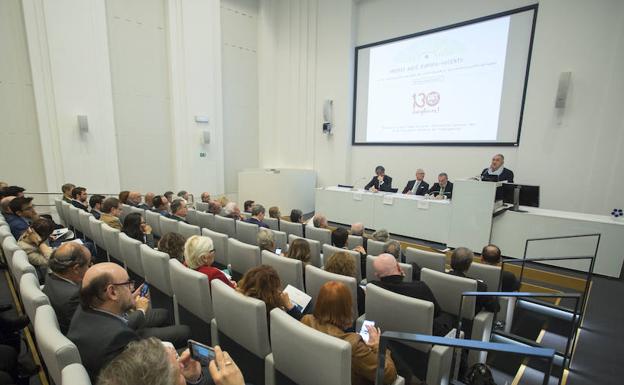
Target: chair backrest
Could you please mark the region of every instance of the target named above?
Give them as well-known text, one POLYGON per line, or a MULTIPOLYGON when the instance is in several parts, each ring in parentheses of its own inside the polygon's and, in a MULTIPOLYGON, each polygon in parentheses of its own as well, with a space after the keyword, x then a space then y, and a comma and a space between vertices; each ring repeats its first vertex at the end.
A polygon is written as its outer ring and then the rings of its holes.
POLYGON ((139 249, 141 261, 144 273, 144 277, 147 282, 171 298, 173 296, 173 292, 171 284, 170 269, 169 261, 170 257, 167 253, 153 249, 147 245, 142 244, 139 249))
MULTIPOLYGON (((366 285, 366 319, 375 321, 375 326, 381 328, 381 330, 431 335, 433 330, 434 306, 432 302, 426 301, 395 293, 372 284, 366 285)), ((431 347, 421 344, 414 344, 413 346, 420 350, 428 351, 431 347)))
POLYGON ((336 281, 341 282, 349 288, 352 296, 354 321, 358 316, 357 295, 357 283, 355 278, 332 273, 326 271, 311 265, 308 265, 304 268, 306 269, 305 278, 305 283, 306 293, 312 297, 312 306, 315 306, 319 291, 322 285, 329 281, 336 281))
POLYGON ((122 210, 120 216, 120 221, 123 223, 124 220, 127 215, 132 212, 131 209, 132 207, 129 205, 125 204, 121 204, 122 208, 122 210))
POLYGON ((233 219, 217 215, 213 217, 215 221, 214 230, 221 233, 226 234, 230 237, 236 237, 236 221, 233 219))
POLYGON ((377 256, 383 253, 385 242, 376 241, 370 238, 367 242, 367 254, 375 256, 377 256))
POLYGON ((4 221, 0 226, 0 245, 4 240, 4 239, 8 237, 12 237, 12 232, 11 234, 10 228, 4 221))
POLYGON ((227 250, 228 252, 228 261, 232 268, 232 270, 244 275, 248 270, 261 264, 261 256, 259 247, 244 243, 229 237, 227 250))
POLYGON ((37 276, 31 273, 26 273, 22 275, 19 286, 20 295, 23 303, 25 312, 30 320, 34 320, 37 308, 43 305, 50 305, 49 299, 41 290, 37 276))
POLYGON ((197 211, 193 209, 188 209, 186 219, 188 223, 192 225, 199 226, 199 222, 197 214, 197 211))
POLYGON ((22 249, 17 245, 16 239, 12 236, 6 236, 2 244, 3 251, 9 268, 12 268, 13 264, 12 260, 15 252, 22 249))
POLYGON ((49 374, 56 385, 62 383, 61 376, 62 369, 71 364, 77 363, 82 364, 81 359, 77 347, 66 337, 61 333, 55 313, 53 309, 50 305, 45 305, 37 307, 34 325, 34 329, 38 347, 49 374))
POLYGON ((67 227, 67 222, 64 217, 64 214, 62 208, 62 201, 60 200, 55 200, 55 208, 59 218, 62 224, 66 227, 67 227))
POLYGON ((143 215, 144 217, 145 209, 137 207, 130 206, 129 211, 131 213, 137 213, 141 215, 142 217, 143 215))
POLYGON ((363 246, 363 237, 360 236, 350 235, 348 237, 347 243, 347 247, 350 249, 352 249, 358 246, 363 246))
MULTIPOLYGON (((421 270, 421 281, 427 284, 433 293, 442 310, 453 315, 459 315, 459 308, 461 301, 463 292, 473 291, 477 291, 477 283, 474 279, 459 277, 425 268, 421 270)), ((469 319, 473 319, 475 315, 475 297, 465 297, 462 309, 462 318, 469 319)))
POLYGON ((159 217, 160 225, 160 229, 162 233, 162 235, 173 232, 176 233, 178 232, 178 221, 173 219, 168 218, 162 215, 159 217))
POLYGON ((140 253, 140 247, 143 243, 130 237, 123 233, 119 233, 120 258, 126 265, 126 267, 141 277, 145 277, 145 275, 140 253))
POLYGON ((64 201, 61 201, 61 209, 63 214, 62 214, 68 228, 71 226, 70 211, 70 207, 72 207, 73 206, 64 201))
POLYGON ((216 229, 215 228, 215 215, 210 213, 198 212, 195 214, 197 215, 198 225, 201 228, 206 228, 212 230, 216 229))
POLYGON ((209 208, 209 203, 199 202, 195 202, 195 206, 197 211, 199 211, 206 212, 209 208))
POLYGON ((61 385, 91 385, 91 382, 88 373, 82 364, 76 363, 67 366, 61 371, 62 381, 61 385))
POLYGON ((199 226, 188 224, 181 221, 179 221, 178 224, 178 231, 181 235, 187 239, 194 235, 201 235, 201 230, 199 226))
POLYGON ((81 225, 79 219, 79 213, 81 210, 75 207, 70 205, 69 208, 69 219, 72 227, 81 231, 82 233, 81 225))
POLYGON ((22 275, 30 273, 36 276, 38 275, 36 268, 29 262, 27 254, 21 249, 15 251, 13 255, 12 262, 12 267, 11 272, 14 278, 16 284, 19 285, 22 275))
POLYGON ((315 240, 320 242, 321 247, 326 244, 332 245, 331 238, 331 230, 322 228, 318 228, 310 226, 309 225, 306 229, 305 237, 309 239, 315 240))
POLYGON ((275 247, 280 249, 283 251, 281 252, 286 252, 288 244, 288 238, 286 233, 281 231, 276 230, 272 230, 275 242, 275 247))
POLYGON ((275 368, 296 383, 302 385, 338 385, 351 384, 351 345, 346 341, 331 336, 304 325, 279 309, 273 309, 270 314, 271 329, 270 333, 273 359, 275 368))
POLYGON ((169 262, 170 267, 171 285, 178 304, 182 305, 184 308, 208 324, 213 317, 213 310, 210 283, 207 275, 188 268, 175 259, 170 259, 169 262))
POLYGON ((106 248, 103 240, 102 231, 102 222, 91 215, 88 219, 89 221, 89 225, 91 234, 91 238, 96 244, 102 248, 106 248))
POLYGON ((245 243, 252 245, 257 245, 257 237, 259 229, 259 226, 255 224, 249 223, 243 221, 239 221, 236 225, 236 234, 235 238, 245 243))
POLYGON ((119 260, 121 260, 121 253, 119 243, 119 238, 120 230, 112 228, 103 222, 101 226, 102 235, 104 246, 109 255, 114 257, 119 260))
POLYGON ((300 237, 293 234, 288 235, 289 249, 292 245, 292 243, 295 239, 300 238, 305 240, 308 242, 310 250, 310 264, 319 268, 323 266, 323 262, 321 258, 321 247, 318 241, 300 237))
POLYGON ((158 213, 153 211, 147 210, 145 212, 145 220, 148 225, 152 228, 152 232, 158 237, 162 236, 162 233, 160 225, 160 217, 162 215, 158 213))
POLYGON ((215 261, 220 264, 224 266, 228 266, 228 236, 211 230, 207 228, 202 228, 202 235, 207 236, 211 238, 213 242, 213 246, 215 250, 215 261))
POLYGON ((263 221, 268 225, 271 230, 279 231, 280 230, 279 226, 280 222, 280 220, 276 218, 265 217, 263 221))
POLYGON ((303 237, 304 233, 304 229, 303 227, 304 225, 300 223, 295 223, 284 220, 280 221, 280 231, 284 231, 285 232, 289 235, 294 235, 299 237, 303 237))
POLYGON ((340 248, 333 246, 329 244, 325 244, 322 246, 323 254, 323 261, 325 262, 334 254, 338 252, 345 252, 352 256, 355 260, 356 268, 356 277, 358 284, 362 280, 361 263, 361 256, 359 252, 354 251, 340 248))
POLYGON ((262 253, 262 264, 272 266, 277 272, 280 278, 283 287, 285 287, 289 284, 304 292, 303 265, 301 261, 285 257, 286 256, 277 255, 269 251, 265 250, 262 253))
POLYGON ((213 298, 213 305, 214 315, 219 330, 240 345, 257 356, 263 359, 271 352, 269 341, 266 306, 263 301, 243 295, 219 280, 215 279, 211 283, 213 298))
MULTIPOLYGON (((373 261, 378 257, 376 256, 367 255, 366 268, 366 278, 369 283, 374 280, 378 280, 374 273, 373 261)), ((403 278, 403 282, 412 282, 413 268, 411 264, 399 263, 399 265, 405 274, 403 278)))
POLYGON ((466 272, 466 276, 483 281, 487 286, 488 291, 497 291, 499 286, 500 278, 500 267, 486 264, 473 262, 470 267, 468 271, 466 272))
POLYGON ((418 264, 422 268, 426 268, 445 273, 445 266, 446 258, 445 254, 438 253, 426 251, 415 248, 407 247, 404 252, 405 258, 407 263, 414 263, 418 264))
POLYGON ((93 239, 93 236, 91 231, 89 218, 92 216, 91 214, 86 212, 83 210, 79 210, 78 216, 79 216, 80 229, 89 239, 93 239))

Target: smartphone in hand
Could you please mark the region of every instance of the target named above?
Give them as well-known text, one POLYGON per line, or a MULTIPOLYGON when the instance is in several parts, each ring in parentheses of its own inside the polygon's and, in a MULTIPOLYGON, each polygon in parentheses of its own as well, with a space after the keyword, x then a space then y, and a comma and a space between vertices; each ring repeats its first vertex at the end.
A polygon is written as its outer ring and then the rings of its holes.
POLYGON ((143 283, 140 293, 141 298, 142 297, 146 297, 148 293, 149 289, 149 285, 146 281, 145 283, 143 283))
POLYGON ((188 346, 192 359, 200 362, 202 366, 208 366, 209 362, 215 359, 215 353, 213 348, 193 340, 188 340, 188 346))
POLYGON ((365 343, 368 343, 369 339, 369 335, 368 331, 367 326, 373 326, 375 325, 375 321, 373 321, 365 320, 359 333, 365 343))

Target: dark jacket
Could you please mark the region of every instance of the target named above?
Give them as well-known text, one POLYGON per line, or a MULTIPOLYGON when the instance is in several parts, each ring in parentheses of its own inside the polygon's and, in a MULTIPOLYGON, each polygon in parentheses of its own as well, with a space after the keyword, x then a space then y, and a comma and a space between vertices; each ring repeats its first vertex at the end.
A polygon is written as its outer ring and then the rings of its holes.
POLYGON ((402 276, 398 275, 394 275, 392 276, 387 276, 382 278, 378 281, 372 281, 371 283, 378 286, 395 293, 422 300, 432 302, 434 305, 434 317, 438 316, 440 311, 440 307, 433 293, 426 283, 420 281, 404 282, 402 276))
POLYGON ((384 183, 380 185, 380 183, 376 176, 373 177, 369 183, 365 186, 365 190, 369 190, 372 187, 380 191, 383 191, 390 192, 392 187, 392 178, 387 175, 384 175, 383 182, 384 183))
MULTIPOLYGON (((446 187, 445 185, 444 195, 446 195, 448 199, 451 199, 452 197, 453 183, 449 181, 448 181, 446 187)), ((430 189, 428 193, 432 194, 437 196, 439 193, 441 188, 439 184, 439 183, 436 182, 430 189)))
MULTIPOLYGON (((498 312, 500 309, 500 305, 496 297, 478 297, 476 301, 475 314, 479 313, 482 310, 493 312, 498 312)), ((477 284, 477 291, 482 292, 487 292, 488 288, 486 283, 480 280, 476 280, 477 284)), ((469 278, 462 272, 452 270, 447 273, 452 275, 465 278, 469 278)))
POLYGON ((503 168, 503 170, 500 175, 493 175, 488 173, 489 168, 484 168, 481 174, 481 179, 485 181, 492 181, 496 182, 501 181, 506 181, 510 183, 514 182, 514 172, 506 168, 503 168))
POLYGON ((29 225, 26 219, 14 214, 5 214, 5 218, 10 228, 12 234, 16 241, 20 238, 23 233, 28 229, 29 225))
POLYGON ((267 228, 268 230, 269 226, 265 222, 261 221, 260 222, 257 218, 251 217, 247 219, 246 218, 245 222, 258 225, 260 227, 267 228))
POLYGON ((508 271, 503 271, 502 274, 502 282, 501 291, 509 292, 516 291, 520 290, 520 282, 513 273, 512 273, 508 271))
MULTIPOLYGON (((424 195, 428 192, 429 186, 429 184, 423 180, 418 187, 418 189, 414 195, 424 195)), ((409 180, 405 188, 403 189, 402 193, 405 194, 412 190, 416 181, 417 180, 409 180)))
POLYGON ((86 212, 89 212, 87 206, 75 200, 72 200, 71 203, 73 206, 86 212))
POLYGON ((60 329, 63 334, 67 334, 71 321, 76 309, 79 305, 80 300, 79 295, 79 286, 77 283, 73 283, 66 281, 51 273, 48 273, 46 277, 45 284, 43 291, 48 297, 53 308, 56 314, 60 329))

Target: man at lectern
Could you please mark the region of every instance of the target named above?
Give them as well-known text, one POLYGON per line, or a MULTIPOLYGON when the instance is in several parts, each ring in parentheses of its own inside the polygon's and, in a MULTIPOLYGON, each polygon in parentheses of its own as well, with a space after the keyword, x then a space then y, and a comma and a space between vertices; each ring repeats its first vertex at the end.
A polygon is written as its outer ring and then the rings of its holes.
POLYGON ((452 197, 453 183, 449 181, 447 173, 442 172, 438 176, 438 182, 434 184, 428 192, 430 194, 435 196, 440 199, 444 197, 451 199, 452 197))
POLYGON ((428 183, 424 181, 425 171, 420 168, 416 170, 416 180, 410 180, 405 187, 402 192, 404 194, 420 195, 424 195, 428 192, 429 187, 428 183))
POLYGON ((392 178, 386 175, 385 174, 385 168, 382 166, 377 166, 375 169, 375 175, 371 180, 364 188, 373 192, 380 191, 390 192, 392 187, 392 178))
POLYGON ((493 156, 490 167, 483 170, 481 174, 481 181, 492 181, 496 182, 501 181, 505 181, 513 184, 514 172, 504 167, 504 156, 501 154, 497 154, 493 156))

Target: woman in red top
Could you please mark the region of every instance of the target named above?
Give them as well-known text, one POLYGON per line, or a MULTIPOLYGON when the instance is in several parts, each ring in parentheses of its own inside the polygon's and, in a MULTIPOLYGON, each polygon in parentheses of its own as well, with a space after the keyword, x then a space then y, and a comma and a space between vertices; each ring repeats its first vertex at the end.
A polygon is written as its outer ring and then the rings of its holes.
POLYGON ((207 275, 210 281, 217 279, 222 281, 227 284, 232 288, 236 288, 236 283, 232 281, 220 270, 211 266, 214 261, 215 252, 212 239, 210 237, 194 235, 187 240, 184 246, 184 256, 186 266, 192 269, 207 275))

